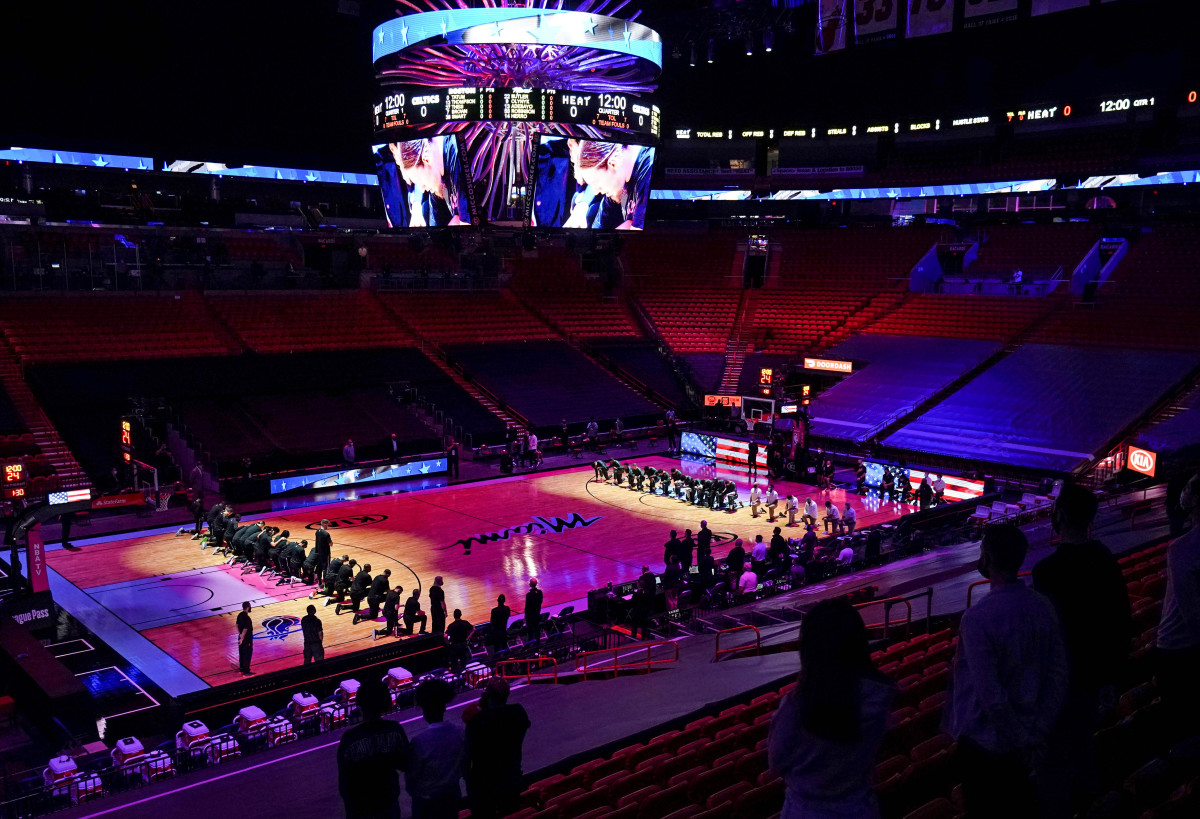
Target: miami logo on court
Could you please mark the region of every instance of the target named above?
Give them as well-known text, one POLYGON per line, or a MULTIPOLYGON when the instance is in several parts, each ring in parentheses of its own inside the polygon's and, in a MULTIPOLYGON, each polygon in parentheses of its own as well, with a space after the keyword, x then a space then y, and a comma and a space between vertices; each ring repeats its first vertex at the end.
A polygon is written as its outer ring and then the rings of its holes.
POLYGON ((290 615, 268 617, 261 624, 264 630, 253 635, 253 639, 279 640, 283 640, 293 631, 300 628, 300 618, 290 615))
MULTIPOLYGON (((343 529, 376 524, 387 520, 389 518, 385 515, 360 515, 334 519, 330 519, 327 529, 332 530, 343 529)), ((309 530, 315 530, 320 524, 320 522, 313 522, 304 527, 309 530)))
POLYGON ((577 513, 573 513, 568 517, 557 517, 551 518, 536 516, 529 522, 490 533, 477 535, 459 540, 447 546, 439 547, 439 550, 447 550, 461 545, 465 554, 470 554, 472 545, 476 543, 483 545, 488 543, 510 539, 513 535, 560 533, 568 530, 588 527, 601 520, 602 516, 586 518, 577 513))

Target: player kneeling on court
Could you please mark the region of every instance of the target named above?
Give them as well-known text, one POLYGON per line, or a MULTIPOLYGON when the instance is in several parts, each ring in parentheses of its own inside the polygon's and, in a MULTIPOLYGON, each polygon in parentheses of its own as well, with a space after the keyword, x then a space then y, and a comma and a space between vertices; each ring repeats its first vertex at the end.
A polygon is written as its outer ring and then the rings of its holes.
MULTIPOLYGON (((320 557, 318 548, 315 545, 308 553, 302 562, 300 570, 302 581, 307 584, 311 585, 316 583, 316 573, 317 567, 320 557)), ((300 541, 303 546, 307 546, 307 541, 300 541)))
POLYGON ((376 640, 379 636, 391 636, 398 631, 400 598, 404 588, 398 585, 386 594, 383 606, 383 613, 385 620, 385 628, 381 630, 373 630, 372 639, 376 640))
POLYGON ((390 585, 391 569, 386 569, 380 574, 375 576, 368 591, 367 600, 369 609, 368 614, 364 616, 356 611, 354 617, 353 624, 357 624, 362 619, 376 620, 378 616, 380 606, 384 603, 390 585))
MULTIPOLYGON (((371 565, 366 563, 353 578, 349 587, 351 601, 348 608, 356 614, 362 601, 367 595, 371 586, 373 579, 370 573, 371 565)), ((344 604, 340 602, 335 608, 335 614, 340 616, 344 604)))
POLYGON ((427 615, 420 609, 420 589, 418 588, 413 590, 412 595, 405 602, 403 617, 404 625, 404 632, 409 635, 413 634, 413 627, 418 621, 420 624, 420 633, 423 635, 426 631, 427 615))

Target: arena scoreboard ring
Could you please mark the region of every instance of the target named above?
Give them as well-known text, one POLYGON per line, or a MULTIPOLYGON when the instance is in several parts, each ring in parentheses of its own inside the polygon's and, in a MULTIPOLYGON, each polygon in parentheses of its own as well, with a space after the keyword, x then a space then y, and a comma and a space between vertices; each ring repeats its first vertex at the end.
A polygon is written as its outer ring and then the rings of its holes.
POLYGON ((585 125, 591 127, 615 130, 657 139, 661 136, 661 112, 658 106, 636 95, 617 92, 586 92, 562 89, 502 88, 466 87, 442 88, 404 86, 383 89, 373 106, 373 122, 376 136, 384 136, 390 130, 448 123, 498 121, 585 125))

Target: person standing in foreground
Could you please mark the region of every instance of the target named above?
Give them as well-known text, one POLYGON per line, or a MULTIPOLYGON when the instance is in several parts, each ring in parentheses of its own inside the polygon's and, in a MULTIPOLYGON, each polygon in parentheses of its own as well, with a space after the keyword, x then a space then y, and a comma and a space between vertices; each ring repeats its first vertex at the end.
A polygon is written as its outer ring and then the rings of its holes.
POLYGON ((1018 575, 1028 549, 1027 537, 1015 524, 999 524, 986 529, 981 546, 979 573, 991 581, 990 594, 963 614, 953 665, 953 684, 945 713, 948 732, 957 739, 966 816, 1010 819, 1036 808, 1037 801, 1030 779, 1034 752, 1043 745, 1059 716, 1067 692, 1068 666, 1061 625, 1051 601, 1027 587, 1018 575))
POLYGON ((509 814, 518 808, 522 786, 522 749, 524 738, 531 724, 527 713, 521 705, 508 703, 510 687, 505 679, 494 677, 487 684, 476 711, 466 723, 467 758, 467 782, 472 819, 491 819, 509 814))
POLYGON ((473 625, 468 621, 463 619, 461 610, 455 609, 453 613, 453 620, 445 632, 449 642, 449 661, 451 670, 456 673, 461 673, 471 661, 471 653, 469 645, 469 641, 474 631, 473 625))
POLYGON ((530 589, 526 595, 524 612, 526 623, 527 640, 540 644, 541 630, 541 612, 543 600, 543 592, 538 586, 538 578, 531 578, 529 582, 530 589))
POLYGON ((254 673, 251 669, 251 663, 253 647, 252 641, 253 637, 253 623, 249 613, 252 605, 246 600, 242 605, 242 609, 236 619, 236 625, 238 637, 239 670, 243 676, 249 676, 254 673))
POLYGON ((870 659, 866 628, 859 613, 844 598, 821 601, 803 620, 800 642, 801 671, 795 689, 783 699, 772 722, 768 744, 768 765, 786 782, 786 795, 781 819, 799 819, 803 817, 851 817, 871 819, 880 815, 870 781, 871 770, 883 739, 891 706, 897 691, 895 684, 876 669, 870 659))
POLYGON ((756 476, 757 472, 757 459, 759 450, 759 446, 756 438, 751 437, 748 448, 748 477, 756 476))
POLYGON ((416 690, 415 698, 428 727, 413 737, 410 743, 409 758, 405 773, 406 788, 411 797, 413 819, 456 819, 461 795, 460 781, 465 767, 466 746, 463 728, 444 722, 446 708, 454 695, 453 687, 442 679, 430 679, 421 683, 416 690))
POLYGON ((1119 563, 1104 544, 1090 537, 1090 529, 1098 509, 1098 500, 1091 491, 1076 485, 1064 485, 1052 511, 1052 526, 1060 541, 1055 551, 1033 567, 1033 588, 1051 599, 1062 623, 1069 666, 1069 689, 1062 713, 1048 740, 1038 776, 1046 817, 1071 817, 1076 806, 1082 810, 1099 789, 1093 743, 1102 704, 1107 711, 1116 705, 1116 684, 1126 661, 1133 631, 1129 596, 1119 563))
POLYGON ((1200 724, 1200 707, 1196 694, 1200 681, 1200 473, 1188 480, 1179 497, 1179 508, 1191 519, 1192 529, 1171 542, 1167 550, 1167 584, 1157 637, 1158 658, 1157 681, 1164 705, 1180 731, 1194 731, 1200 724))
POLYGON ((337 748, 338 786, 344 804, 346 819, 401 819, 399 804, 400 786, 398 773, 408 767, 410 745, 403 726, 383 719, 383 714, 390 706, 390 695, 380 677, 372 675, 363 680, 357 694, 356 701, 363 718, 360 724, 347 730, 343 735, 337 748))
POLYGON ((442 576, 436 576, 429 591, 431 632, 436 635, 441 635, 445 634, 447 610, 442 576))
POLYGON ((494 663, 499 653, 507 650, 508 646, 507 632, 509 619, 511 615, 511 609, 506 604, 506 596, 502 594, 497 597, 497 604, 491 611, 486 646, 490 660, 494 663))
POLYGON ((310 604, 307 608, 307 614, 300 622, 303 638, 303 664, 307 665, 324 659, 323 638, 323 627, 321 621, 316 615, 316 607, 310 604))

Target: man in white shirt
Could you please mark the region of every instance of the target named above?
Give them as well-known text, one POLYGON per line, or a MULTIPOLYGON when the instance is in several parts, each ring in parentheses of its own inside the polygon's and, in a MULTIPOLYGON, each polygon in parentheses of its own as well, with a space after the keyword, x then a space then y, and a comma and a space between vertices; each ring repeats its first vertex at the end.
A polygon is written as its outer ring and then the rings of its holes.
POLYGON ((763 536, 760 534, 756 536, 756 541, 751 553, 751 558, 755 566, 765 563, 767 556, 767 546, 763 539, 763 536))
POLYGON ((535 465, 540 464, 539 452, 538 454, 539 441, 537 436, 533 431, 529 431, 527 438, 527 455, 528 463, 535 465))
POLYGON ((855 554, 853 548, 848 545, 841 550, 837 559, 838 564, 842 566, 848 566, 853 562, 855 554))
POLYGON ((857 513, 847 500, 842 516, 842 521, 847 534, 853 534, 856 524, 857 513))
POLYGON ((1179 724, 1200 724, 1200 705, 1197 701, 1197 688, 1200 684, 1200 474, 1190 480, 1180 494, 1179 506, 1191 519, 1193 528, 1169 544, 1167 551, 1167 582, 1156 642, 1160 653, 1157 680, 1164 704, 1179 724))
POLYGON ((837 507, 833 505, 831 501, 825 501, 825 514, 823 518, 825 532, 830 533, 832 527, 833 532, 840 534, 842 531, 842 526, 841 517, 837 507))
POLYGON ((772 484, 768 484, 765 502, 768 512, 769 518, 769 522, 774 522, 775 518, 775 513, 778 503, 779 497, 772 484))
POLYGON ((804 522, 809 525, 815 525, 817 519, 818 509, 816 502, 811 497, 807 497, 805 502, 803 518, 804 522))
POLYGON ((758 584, 758 579, 749 562, 744 565, 744 570, 738 581, 738 590, 741 596, 746 596, 752 595, 756 592, 758 584))
POLYGON ((759 515, 759 506, 761 502, 761 494, 759 486, 756 484, 751 487, 749 501, 753 518, 757 518, 759 515))
POLYGON ((953 665, 951 694, 944 714, 947 731, 957 739, 965 808, 968 816, 1010 817, 1028 814, 1037 801, 1029 779, 1034 751, 1042 745, 1057 720, 1068 689, 1068 662, 1060 621, 1051 601, 1028 587, 1018 576, 1028 548, 1027 538, 1015 524, 1000 524, 987 528, 981 546, 980 573, 992 582, 987 596, 963 614, 953 665))
POLYGON ((786 497, 786 501, 785 503, 788 516, 788 526, 796 526, 796 515, 799 509, 798 500, 795 496, 789 493, 786 497))
POLYGON ((937 505, 942 505, 946 488, 946 484, 942 475, 938 475, 936 479, 933 482, 932 486, 934 493, 934 500, 937 505))
POLYGON ((461 796, 461 780, 465 771, 466 755, 465 731, 459 726, 444 721, 445 710, 455 692, 444 680, 427 680, 418 687, 415 697, 427 723, 426 730, 414 736, 410 742, 409 757, 405 773, 406 787, 412 799, 414 816, 438 816, 455 815, 461 796))

